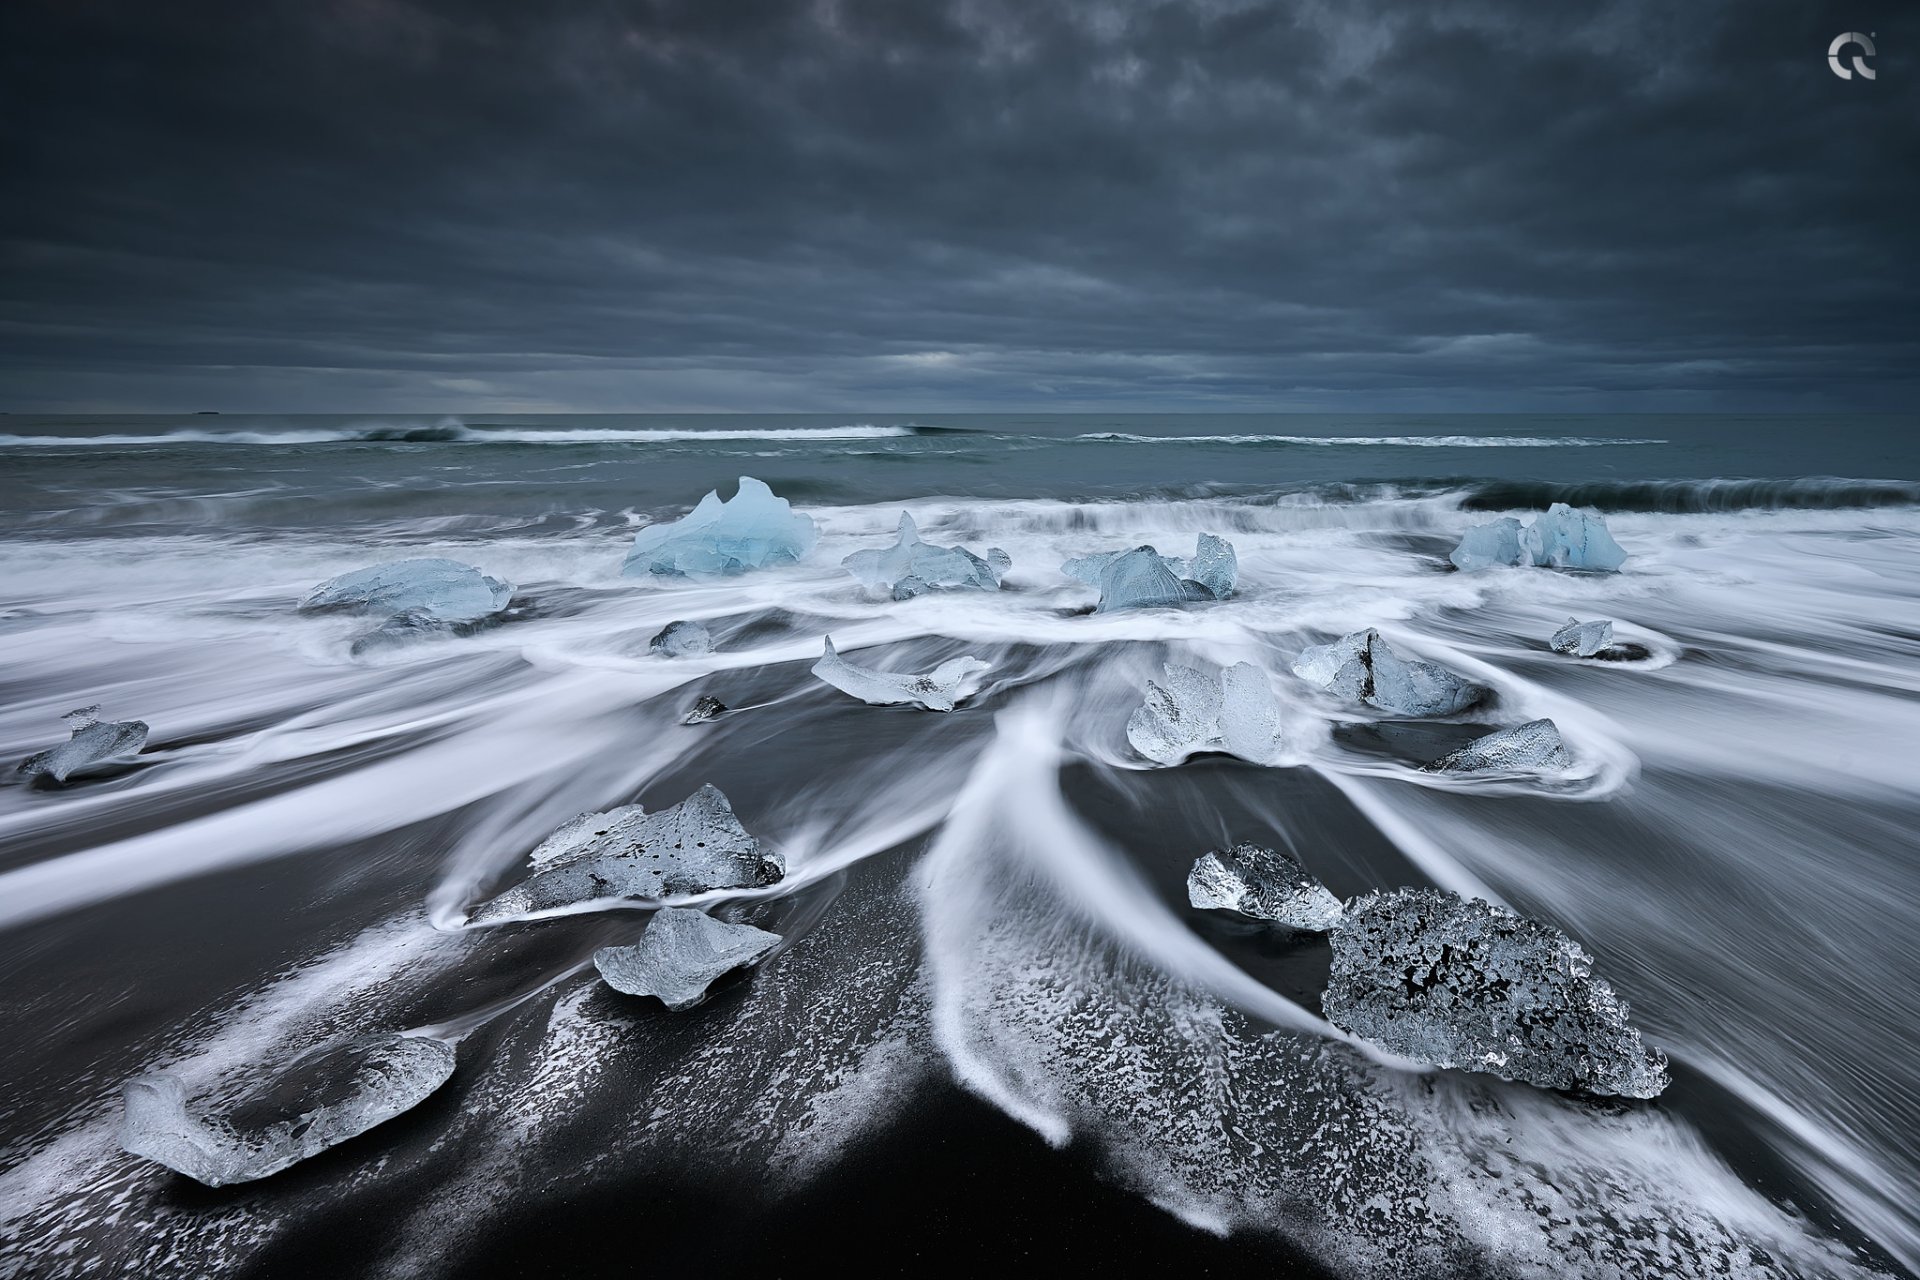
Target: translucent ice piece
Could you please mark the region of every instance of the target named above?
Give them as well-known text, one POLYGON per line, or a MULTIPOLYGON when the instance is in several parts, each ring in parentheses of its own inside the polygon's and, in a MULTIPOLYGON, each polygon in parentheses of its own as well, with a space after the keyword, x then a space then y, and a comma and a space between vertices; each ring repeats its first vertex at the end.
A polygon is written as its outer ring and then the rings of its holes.
POLYGON ((1349 635, 1332 644, 1308 647, 1294 660, 1293 669, 1301 678, 1344 699, 1364 703, 1398 715, 1422 718, 1455 714, 1483 699, 1486 689, 1432 662, 1404 659, 1388 645, 1375 629, 1349 635))
POLYGON ((1465 773, 1531 773, 1567 769, 1573 761, 1552 719, 1539 719, 1489 734, 1426 766, 1427 771, 1465 773))
POLYGON ((989 663, 969 656, 950 659, 926 674, 898 674, 857 666, 840 658, 829 636, 824 638, 824 653, 811 672, 826 683, 871 705, 914 704, 931 711, 948 712, 977 689, 979 676, 992 668, 989 663))
POLYGON ((932 590, 962 589, 997 590, 1011 562, 1005 551, 990 547, 986 560, 961 547, 941 547, 921 542, 910 513, 901 513, 896 544, 883 550, 860 550, 846 557, 841 564, 870 590, 888 593, 895 599, 905 599, 932 590))
POLYGON ((1142 756, 1164 764, 1175 764, 1194 753, 1207 750, 1218 737, 1223 698, 1220 679, 1188 667, 1170 663, 1165 666, 1165 685, 1148 680, 1144 704, 1131 715, 1126 728, 1128 741, 1142 756))
POLYGON ((326 1046, 297 1059, 230 1103, 191 1105, 183 1080, 165 1072, 129 1080, 123 1087, 125 1110, 119 1136, 123 1148, 213 1187, 264 1178, 353 1137, 416 1106, 450 1077, 456 1064, 453 1045, 425 1036, 375 1035, 326 1046))
POLYGON ((681 575, 696 579, 711 579, 799 561, 813 549, 819 533, 811 517, 793 512, 788 501, 775 496, 765 483, 750 477, 740 477, 735 497, 724 502, 711 490, 688 515, 678 520, 647 526, 638 533, 623 566, 624 575, 681 575))
POLYGON ((1510 566, 1522 564, 1524 555, 1521 543, 1523 529, 1520 521, 1512 517, 1504 517, 1494 521, 1474 526, 1467 531, 1449 557, 1452 563, 1461 570, 1473 571, 1496 566, 1510 566))
POLYGON ((1666 1056, 1644 1046, 1627 1008, 1606 982, 1591 976, 1592 958, 1565 934, 1496 906, 1438 889, 1406 889, 1363 897, 1350 904, 1331 934, 1332 970, 1322 1004, 1330 1021, 1393 1052, 1433 1065, 1485 1072, 1543 1087, 1650 1099, 1667 1086, 1666 1056))
POLYGON ((704 624, 695 621, 672 621, 651 639, 650 650, 654 654, 667 657, 690 656, 710 653, 713 648, 712 636, 704 624))
POLYGON ((453 633, 458 625, 445 621, 426 611, 411 609, 394 615, 379 627, 355 639, 349 649, 353 656, 362 656, 370 652, 399 647, 453 633))
POLYGON ((1179 577, 1204 587, 1214 599, 1224 599, 1231 595, 1237 583, 1237 556, 1231 544, 1215 535, 1201 533, 1198 538, 1195 555, 1188 559, 1168 558, 1169 566, 1179 577))
POLYGON ((1553 503, 1545 514, 1535 520, 1522 537, 1523 547, 1534 566, 1616 572, 1628 556, 1611 536, 1603 518, 1597 515, 1576 511, 1564 503, 1553 503))
POLYGON ((100 706, 95 705, 68 712, 62 717, 71 727, 69 741, 24 759, 16 771, 28 780, 44 777, 59 783, 65 783, 70 776, 96 765, 137 754, 147 742, 150 727, 143 721, 102 722, 97 719, 100 706))
POLYGON ((1226 669, 1221 676, 1222 696, 1218 722, 1219 736, 1223 747, 1230 754, 1253 763, 1270 764, 1279 758, 1282 738, 1279 706, 1266 673, 1250 663, 1240 662, 1226 669))
POLYGON ((786 868, 778 855, 766 849, 740 825, 723 793, 709 783, 680 803, 653 815, 634 805, 583 815, 558 829, 530 854, 533 875, 473 910, 469 919, 476 923, 510 920, 582 903, 613 899, 657 900, 716 889, 764 886, 782 880, 786 868))
POLYGON ((1583 657, 1590 657, 1610 647, 1613 642, 1613 623, 1606 620, 1582 622, 1570 617, 1566 624, 1551 636, 1550 646, 1553 651, 1583 657))
POLYGON ((606 984, 626 994, 659 997, 670 1010, 682 1010, 702 1002, 712 981, 733 969, 754 963, 781 942, 780 936, 751 926, 722 922, 691 908, 665 908, 654 914, 638 945, 599 948, 592 958, 606 984))
POLYGON ((1224 598, 1232 593, 1237 580, 1237 559, 1231 544, 1212 535, 1200 534, 1194 557, 1187 559, 1161 557, 1153 546, 1142 546, 1122 551, 1098 553, 1072 559, 1062 565, 1063 573, 1100 589, 1100 600, 1095 612, 1144 607, 1162 607, 1224 598))
POLYGON ((1290 854, 1242 842, 1225 852, 1208 852, 1194 863, 1187 881, 1189 903, 1199 909, 1231 910, 1303 931, 1326 932, 1342 917, 1341 902, 1290 854))
POLYGON ((474 621, 500 611, 509 603, 513 587, 470 566, 447 558, 414 558, 362 569, 332 578, 314 588, 300 603, 303 610, 393 615, 415 610, 446 622, 474 621))

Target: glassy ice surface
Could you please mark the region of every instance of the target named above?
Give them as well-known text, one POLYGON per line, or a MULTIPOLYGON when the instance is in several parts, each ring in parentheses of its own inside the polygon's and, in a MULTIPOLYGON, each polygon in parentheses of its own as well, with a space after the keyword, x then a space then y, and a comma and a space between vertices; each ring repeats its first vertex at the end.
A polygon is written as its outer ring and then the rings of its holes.
POLYGON ((1516 518, 1506 517, 1470 528, 1450 555, 1450 560, 1461 570, 1475 570, 1501 565, 1530 565, 1560 569, 1618 571, 1628 554, 1614 541, 1601 515, 1574 510, 1565 503, 1553 503, 1546 512, 1524 528, 1516 518))
POLYGON ((651 815, 637 804, 580 816, 558 829, 529 855, 534 874, 473 911, 469 920, 478 923, 511 920, 578 904, 611 899, 657 900, 716 889, 754 887, 775 883, 785 876, 784 862, 743 828, 720 790, 709 783, 678 804, 651 815))
POLYGON ((848 663, 838 655, 829 636, 824 638, 824 656, 811 668, 813 674, 829 685, 872 705, 916 705, 931 711, 948 712, 977 689, 979 676, 992 668, 990 663, 969 656, 950 659, 926 674, 901 674, 876 670, 848 663))
POLYGON ((373 1035, 330 1046, 305 1055, 265 1079, 251 1082, 232 1099, 193 1101, 180 1077, 164 1072, 133 1079, 122 1085, 125 1108, 120 1131, 121 1146, 130 1151, 213 1187, 264 1178, 349 1139, 412 1108, 439 1088, 455 1070, 454 1046, 425 1036, 373 1035))
POLYGON ((1552 719, 1539 719, 1491 733, 1426 766, 1427 771, 1462 773, 1534 773, 1566 769, 1572 765, 1572 760, 1552 719))
POLYGON ((1225 752, 1253 763, 1270 764, 1279 758, 1282 742, 1280 707, 1266 672, 1250 663, 1240 662, 1226 669, 1221 676, 1221 706, 1218 722, 1219 737, 1225 752))
POLYGON ((1242 842, 1223 852, 1209 852, 1195 862, 1187 879, 1189 903, 1197 909, 1230 910, 1302 931, 1323 932, 1333 927, 1343 913, 1340 901, 1290 853, 1242 842))
POLYGON ((650 652, 660 656, 671 657, 701 655, 712 652, 713 644, 711 634, 705 625, 696 621, 672 621, 650 640, 650 652))
POLYGON ((1129 608, 1174 606, 1199 601, 1222 599, 1231 594, 1237 582, 1237 558, 1231 544, 1211 534, 1200 534, 1194 556, 1189 559, 1161 557, 1153 546, 1144 545, 1127 550, 1093 554, 1068 560, 1061 567, 1063 573, 1101 590, 1097 613, 1129 608))
POLYGON ((751 477, 739 477, 736 496, 724 502, 711 490, 689 514, 679 520, 646 526, 637 534, 621 571, 626 575, 680 575, 695 579, 713 579, 767 567, 794 563, 805 557, 818 541, 818 530, 812 518, 792 511, 789 501, 776 496, 766 484, 751 477))
POLYGON ((957 589, 997 590, 1012 561, 1006 552, 998 548, 990 548, 985 559, 964 548, 935 546, 921 541, 910 513, 901 513, 896 543, 888 548, 857 551, 844 558, 841 564, 869 590, 890 594, 893 599, 907 599, 927 591, 957 589))
POLYGON ((370 652, 403 647, 413 643, 446 635, 456 631, 456 625, 445 621, 426 611, 410 608, 394 615, 374 630, 358 637, 351 643, 350 652, 355 656, 362 656, 370 652))
POLYGON ((16 771, 28 781, 44 777, 63 784, 71 776, 99 764, 134 755, 143 749, 149 734, 149 726, 143 721, 105 722, 98 720, 99 705, 69 711, 62 717, 70 726, 69 741, 27 757, 16 771))
POLYGON ((627 994, 658 997, 671 1010, 682 1010, 702 1002, 712 981, 733 969, 754 963, 782 941, 779 935, 747 925, 727 923, 690 908, 665 908, 655 913, 637 945, 598 948, 592 962, 610 987, 627 994))
POLYGON ((471 566, 447 558, 432 557, 402 560, 342 574, 316 586, 300 603, 303 610, 396 615, 415 611, 445 622, 473 622, 504 609, 512 596, 512 586, 471 566))
POLYGON ((1579 945, 1556 929, 1526 919, 1509 910, 1441 890, 1407 888, 1356 899, 1331 934, 1332 969, 1322 1006, 1332 1023, 1401 1055, 1438 1066, 1481 1071, 1543 1087, 1647 1098, 1658 1095, 1668 1084, 1665 1055, 1645 1047, 1625 1005, 1606 982, 1591 975, 1592 959, 1579 945))
POLYGON ((1295 675, 1347 701, 1361 702, 1405 717, 1430 717, 1454 714, 1482 700, 1486 689, 1430 661, 1405 659, 1389 646, 1375 629, 1349 635, 1331 644, 1306 648, 1292 664, 1295 675))
POLYGON ((1217 677, 1183 665, 1168 663, 1164 669, 1164 683, 1148 680, 1144 704, 1131 715, 1126 728, 1128 742, 1144 757, 1165 764, 1175 764, 1194 753, 1208 749, 1217 736, 1222 703, 1221 682, 1217 677))
POLYGON ((1554 633, 1550 640, 1550 646, 1553 651, 1583 657, 1589 657, 1608 649, 1613 644, 1613 625, 1611 621, 1603 620, 1583 622, 1569 618, 1566 624, 1554 633))

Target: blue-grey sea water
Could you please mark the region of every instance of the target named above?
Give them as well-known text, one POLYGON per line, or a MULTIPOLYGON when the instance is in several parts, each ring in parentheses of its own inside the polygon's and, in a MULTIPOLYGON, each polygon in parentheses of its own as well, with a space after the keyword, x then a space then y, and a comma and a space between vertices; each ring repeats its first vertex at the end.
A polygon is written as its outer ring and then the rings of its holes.
POLYGON ((151 724, 149 747, 133 764, 65 787, 0 786, 0 1276, 274 1276, 326 1256, 331 1273, 436 1277, 566 1249, 603 1207, 642 1258, 679 1230, 745 1264, 802 1260, 797 1224, 940 1253, 1000 1229, 1098 1233, 1110 1243, 1350 1275, 1911 1275, 1920 1263, 1920 795, 1920 416, 898 415, 31 416, 0 415, 0 756, 15 761, 63 739, 70 708, 151 724), (1192 910, 1183 883, 1194 857, 1240 839, 1286 846, 1341 896, 1426 883, 1508 904, 1577 938, 1673 1064, 1674 1086, 1651 1103, 1588 1098, 1370 1057, 1319 1022, 1327 946, 1192 910), (768 962, 685 1014, 606 990, 589 956, 639 934, 644 907, 482 928, 466 919, 564 821, 628 802, 662 809, 709 781, 788 864, 785 882, 716 901, 787 940, 768 962), (270 1181, 209 1193, 119 1148, 120 1082, 158 1068, 212 1091, 341 1035, 423 1029, 458 1042, 455 1077, 423 1107, 270 1181), (1124 725, 1164 662, 1264 669, 1282 706, 1283 760, 1266 768, 1215 755, 1155 768, 1128 748, 1124 725), (753 475, 818 523, 820 545, 801 563, 707 583, 620 572, 635 532, 753 475), (315 583, 359 566, 426 554, 473 563, 515 589, 500 624, 355 656, 365 621, 296 611, 315 583), (1335 702, 1290 674, 1299 650, 1364 628, 1492 687, 1494 701, 1445 725, 1407 725, 1335 702), (1232 541, 1241 571, 1235 597, 1189 608, 1091 613, 1095 591, 1059 571, 1069 557, 1145 544, 1186 556, 1201 532, 1232 541), (1446 555, 1469 525, 1562 501, 1600 513, 1629 557, 1619 574, 1454 570, 1446 555), (903 510, 929 541, 1008 551, 1006 589, 893 601, 864 592, 840 560, 888 542, 903 510), (1416 767, 1465 732, 1553 718, 1577 764, 1561 785, 1466 784, 1416 767), (860 704, 810 675, 826 635, 851 662, 915 673, 964 654, 993 664, 981 692, 951 715, 860 704), (1584 663, 1547 648, 1568 617, 1609 619, 1642 660, 1584 663), (704 621, 715 652, 667 660, 648 641, 671 619, 704 621), (702 694, 733 709, 707 724, 680 723, 702 694), (996 1124, 1010 1136, 985 1157, 965 1143, 996 1124))

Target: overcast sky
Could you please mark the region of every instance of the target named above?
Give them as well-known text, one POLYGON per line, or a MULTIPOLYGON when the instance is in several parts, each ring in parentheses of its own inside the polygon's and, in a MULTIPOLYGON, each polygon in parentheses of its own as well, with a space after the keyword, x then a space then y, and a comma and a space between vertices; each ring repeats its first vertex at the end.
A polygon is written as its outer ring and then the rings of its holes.
POLYGON ((1915 409, 1920 380, 1920 16, 1907 5, 1778 3, 1083 3, 1042 0, 684 0, 474 4, 472 0, 8 0, 0 20, 0 409, 276 411, 1309 409, 1344 410, 1915 409), (1874 33, 1878 79, 1841 81, 1826 67, 1828 40, 1849 28, 1874 33))

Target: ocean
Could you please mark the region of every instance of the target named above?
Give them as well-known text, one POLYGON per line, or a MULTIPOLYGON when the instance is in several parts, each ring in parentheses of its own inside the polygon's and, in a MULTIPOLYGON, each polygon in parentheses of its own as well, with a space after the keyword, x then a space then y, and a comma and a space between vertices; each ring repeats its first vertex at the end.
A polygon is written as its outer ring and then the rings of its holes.
POLYGON ((1913 1275, 1920 1266, 1920 793, 1920 416, 1504 415, 228 415, 48 417, 0 415, 0 757, 15 761, 62 740, 73 707, 151 725, 148 748, 128 765, 63 787, 0 786, 0 1276, 610 1275, 677 1265, 779 1274, 803 1268, 1262 1269, 1304 1275, 1913 1275), (1320 1021, 1328 944, 1189 907, 1184 878, 1195 857, 1244 839, 1290 849, 1340 897, 1426 884, 1508 905, 1577 938, 1672 1064, 1673 1086, 1649 1102, 1566 1094, 1371 1056, 1320 1021), (783 937, 772 958, 682 1013, 604 987, 590 956, 641 934, 644 905, 483 927, 466 912, 518 876, 532 847, 581 812, 673 804, 710 782, 789 868, 780 884, 700 899, 783 937), (344 1035, 421 1030, 457 1044, 454 1077, 420 1107, 270 1179, 211 1191, 120 1149, 120 1083, 159 1069, 211 1091, 344 1035), (752 475, 818 523, 820 544, 802 563, 709 583, 620 573, 634 533, 752 475), (366 620, 298 613, 301 596, 334 574, 405 556, 451 556, 514 585, 499 625, 354 656, 366 620), (1158 768, 1128 748, 1125 723, 1166 662, 1265 669, 1281 702, 1285 758, 1274 768, 1213 754, 1158 768), (1289 671, 1300 650, 1364 628, 1493 689, 1492 703, 1436 724, 1340 708, 1289 671), (1601 513, 1629 558, 1619 574, 1454 570, 1446 556, 1469 525, 1563 501, 1601 513), (1234 544, 1239 590, 1220 603, 1100 614, 1065 559, 1144 544, 1185 556, 1203 532, 1234 544), (840 566, 850 552, 888 545, 903 510, 929 541, 1010 555, 1004 590, 876 599, 840 566), (981 691, 951 716, 857 702, 809 674, 827 635, 851 662, 909 673, 967 654, 992 664, 981 691), (1477 732, 1547 716, 1577 761, 1560 783, 1457 780, 1416 768, 1477 732), (1640 660, 1585 663, 1547 648, 1568 617, 1611 619, 1640 660), (665 660, 648 640, 672 619, 704 621, 715 652, 665 660), (703 694, 731 709, 707 724, 681 723, 703 694))

